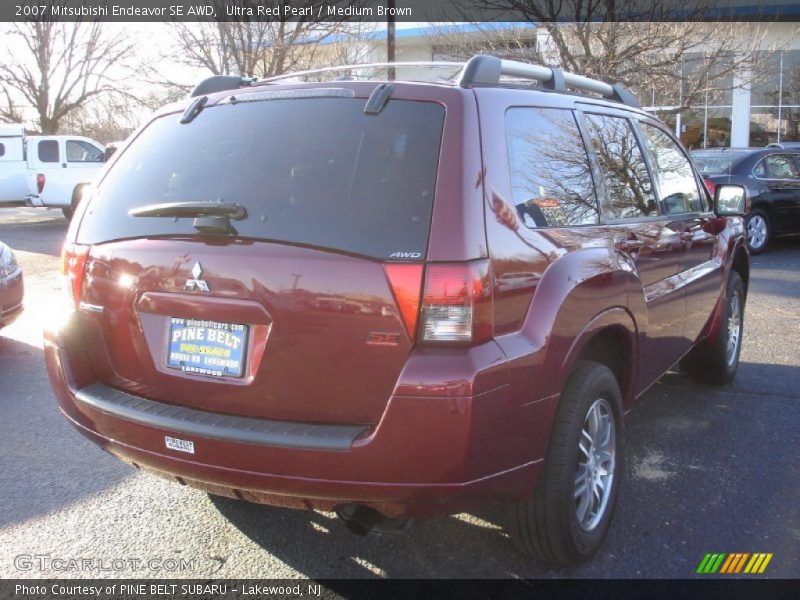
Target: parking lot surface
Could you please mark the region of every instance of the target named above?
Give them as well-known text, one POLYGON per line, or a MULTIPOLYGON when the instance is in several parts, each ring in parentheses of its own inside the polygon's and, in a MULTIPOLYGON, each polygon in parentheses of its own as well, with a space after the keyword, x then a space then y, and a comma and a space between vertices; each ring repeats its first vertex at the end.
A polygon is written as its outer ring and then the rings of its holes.
POLYGON ((753 258, 740 369, 735 383, 723 389, 698 385, 679 373, 669 373, 637 402, 626 425, 623 480, 615 519, 601 553, 589 564, 562 571, 549 571, 519 556, 502 530, 502 509, 426 521, 401 536, 358 538, 349 533, 333 514, 279 509, 214 497, 132 469, 81 437, 60 415, 44 370, 41 347, 41 328, 59 300, 59 250, 67 225, 60 213, 34 209, 0 209, 0 239, 16 250, 26 281, 26 310, 18 321, 0 334, 0 577, 78 577, 327 578, 350 577, 433 578, 578 577, 692 577, 706 552, 767 552, 775 554, 763 576, 800 578, 800 242, 800 238, 777 241, 767 253, 753 258), (72 560, 88 559, 81 571, 72 560))

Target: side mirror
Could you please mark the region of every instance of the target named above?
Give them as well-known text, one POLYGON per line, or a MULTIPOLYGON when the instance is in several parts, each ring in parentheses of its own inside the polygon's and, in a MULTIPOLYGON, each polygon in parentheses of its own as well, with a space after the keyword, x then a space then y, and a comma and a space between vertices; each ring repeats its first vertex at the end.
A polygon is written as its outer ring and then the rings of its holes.
POLYGON ((714 202, 716 214, 720 216, 742 216, 746 213, 748 201, 747 192, 744 186, 729 184, 721 184, 716 186, 714 202))

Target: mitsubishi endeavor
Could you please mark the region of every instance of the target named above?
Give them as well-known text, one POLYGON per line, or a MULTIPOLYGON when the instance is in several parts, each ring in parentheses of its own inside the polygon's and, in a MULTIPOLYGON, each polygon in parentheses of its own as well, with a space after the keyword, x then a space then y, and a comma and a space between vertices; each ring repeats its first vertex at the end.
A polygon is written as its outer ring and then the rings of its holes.
POLYGON ((734 378, 739 358, 750 265, 742 218, 747 202, 744 187, 719 184, 712 199, 686 152, 670 131, 621 87, 554 69, 479 55, 436 82, 358 79, 352 66, 255 80, 216 76, 199 84, 187 102, 165 107, 120 151, 72 220, 62 254, 70 316, 45 332, 46 366, 62 412, 81 433, 127 463, 215 494, 286 507, 336 511, 354 533, 403 529, 410 521, 503 504, 510 506, 510 534, 523 553, 554 566, 584 562, 597 551, 609 527, 621 480, 623 420, 635 400, 676 363, 705 383, 725 384, 734 378), (354 74, 325 81, 326 72, 354 74))

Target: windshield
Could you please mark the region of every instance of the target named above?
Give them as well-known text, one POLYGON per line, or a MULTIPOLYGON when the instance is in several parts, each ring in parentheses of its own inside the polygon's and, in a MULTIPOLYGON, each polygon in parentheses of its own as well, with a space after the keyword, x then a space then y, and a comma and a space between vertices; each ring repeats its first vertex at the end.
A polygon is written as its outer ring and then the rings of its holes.
POLYGON ((692 153, 692 157, 700 173, 704 175, 723 175, 731 172, 733 165, 748 154, 747 152, 739 152, 728 150, 726 151, 704 152, 696 152, 692 153))
POLYGON ((399 251, 423 256, 426 250, 445 109, 434 103, 391 100, 379 115, 364 115, 365 100, 345 98, 307 98, 228 104, 205 108, 193 121, 181 125, 179 113, 155 119, 126 149, 99 186, 80 225, 77 243, 94 244, 126 238, 173 235, 198 235, 191 218, 129 217, 128 210, 156 203, 198 201, 237 203, 247 208, 247 219, 231 222, 241 237, 282 241, 383 258, 399 251))

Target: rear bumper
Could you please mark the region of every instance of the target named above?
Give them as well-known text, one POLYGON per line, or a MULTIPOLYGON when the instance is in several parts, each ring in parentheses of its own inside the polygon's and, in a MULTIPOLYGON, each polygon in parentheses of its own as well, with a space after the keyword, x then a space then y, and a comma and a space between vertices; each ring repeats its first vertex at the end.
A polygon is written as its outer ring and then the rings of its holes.
POLYGON ((18 270, 17 274, 13 275, 7 279, 0 282, 0 328, 10 324, 20 315, 23 309, 23 304, 24 288, 22 272, 18 270))
MULTIPOLYGON (((391 396, 380 421, 372 426, 324 426, 268 421, 244 423, 238 418, 155 402, 120 392, 98 382, 76 336, 67 329, 45 335, 45 357, 49 375, 63 413, 80 432, 118 458, 135 466, 213 493, 279 506, 328 510, 349 502, 368 506, 390 517, 430 517, 472 510, 482 506, 519 501, 533 490, 542 462, 531 444, 546 420, 530 408, 534 405, 515 401, 504 384, 471 396, 391 396), (193 442, 193 453, 177 451, 166 446, 166 436, 193 442)), ((535 404, 549 413, 549 403, 535 404)))
MULTIPOLYGON (((130 445, 100 434, 73 419, 62 409, 63 413, 81 433, 116 457, 138 468, 168 479, 215 494, 260 503, 299 509, 314 509, 330 511, 343 504, 354 503, 370 507, 389 517, 427 518, 473 510, 487 505, 508 502, 523 498, 532 487, 540 467, 539 461, 517 467, 505 472, 493 474, 478 480, 449 483, 433 483, 353 481, 282 475, 267 472, 246 470, 205 463, 193 458, 186 459, 130 445)), ((194 440, 200 446, 205 440, 194 440)), ((159 431, 158 436, 170 433, 159 431)), ((228 451, 237 451, 232 446, 228 451)))

